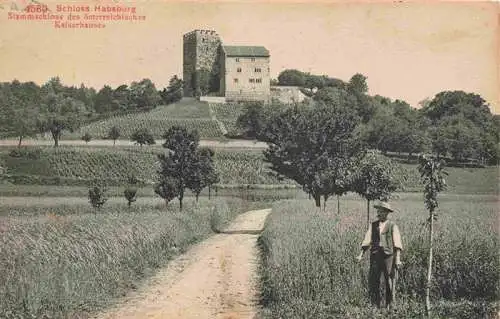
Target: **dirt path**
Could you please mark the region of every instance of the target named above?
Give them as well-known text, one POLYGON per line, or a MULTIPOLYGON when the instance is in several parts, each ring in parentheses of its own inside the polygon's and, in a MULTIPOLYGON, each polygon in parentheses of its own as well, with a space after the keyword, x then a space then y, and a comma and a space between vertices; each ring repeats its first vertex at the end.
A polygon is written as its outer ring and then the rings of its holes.
POLYGON ((196 245, 187 252, 173 261, 146 284, 117 305, 96 317, 100 319, 121 318, 143 318, 188 319, 192 318, 215 319, 226 319, 255 318, 257 310, 256 296, 256 279, 257 253, 256 240, 271 209, 246 212, 238 217, 224 233, 218 234, 196 245))

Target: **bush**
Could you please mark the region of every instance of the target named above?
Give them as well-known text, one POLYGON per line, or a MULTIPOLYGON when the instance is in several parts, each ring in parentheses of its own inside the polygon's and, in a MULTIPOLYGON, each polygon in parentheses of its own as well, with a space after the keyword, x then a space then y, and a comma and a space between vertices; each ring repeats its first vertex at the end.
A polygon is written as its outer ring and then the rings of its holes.
POLYGON ((130 207, 133 201, 134 203, 137 199, 136 196, 138 189, 134 187, 130 186, 124 190, 124 195, 128 203, 129 208, 130 207))
POLYGON ((92 137, 89 133, 86 133, 80 138, 87 143, 90 141, 91 141, 92 137))
POLYGON ((155 143, 154 137, 148 129, 139 129, 132 134, 131 139, 133 141, 140 145, 140 146, 145 145, 154 145, 155 143))
POLYGON ((89 195, 88 195, 90 203, 93 207, 99 209, 105 204, 107 200, 106 195, 106 188, 103 184, 99 183, 93 183, 95 184, 91 186, 89 190, 89 195))

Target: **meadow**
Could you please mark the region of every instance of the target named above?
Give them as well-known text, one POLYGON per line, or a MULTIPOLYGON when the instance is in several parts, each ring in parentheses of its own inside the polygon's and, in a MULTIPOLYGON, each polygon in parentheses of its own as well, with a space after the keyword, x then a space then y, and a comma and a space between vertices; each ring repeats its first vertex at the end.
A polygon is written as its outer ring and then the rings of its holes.
POLYGON ((88 203, 76 203, 72 200, 52 199, 48 205, 24 205, 3 203, 0 209, 0 318, 84 318, 110 304, 128 291, 135 289, 140 282, 161 267, 173 257, 183 252, 193 243, 201 240, 221 229, 239 213, 261 206, 234 197, 214 200, 203 199, 197 204, 192 200, 188 201, 184 211, 180 212, 174 203, 167 207, 160 201, 143 201, 128 208, 124 202, 111 202, 99 210, 92 209, 88 203))
MULTIPOLYGON (((402 256, 403 267, 400 274, 397 290, 397 306, 391 311, 378 310, 368 305, 367 279, 369 260, 367 255, 361 264, 354 259, 360 251, 360 244, 366 230, 366 202, 359 198, 344 198, 341 202, 341 213, 337 214, 336 210, 319 211, 313 207, 312 201, 302 200, 288 200, 275 203, 273 210, 259 239, 261 262, 259 270, 264 318, 424 318, 424 296, 427 256, 427 241, 426 212, 421 193, 401 194, 392 202, 397 211, 390 216, 399 226, 402 232, 404 249, 402 256)), ((434 242, 435 251, 432 297, 434 318, 494 318, 497 310, 495 304, 500 296, 499 281, 500 271, 497 204, 497 195, 461 195, 448 193, 439 196, 440 204, 434 242)))

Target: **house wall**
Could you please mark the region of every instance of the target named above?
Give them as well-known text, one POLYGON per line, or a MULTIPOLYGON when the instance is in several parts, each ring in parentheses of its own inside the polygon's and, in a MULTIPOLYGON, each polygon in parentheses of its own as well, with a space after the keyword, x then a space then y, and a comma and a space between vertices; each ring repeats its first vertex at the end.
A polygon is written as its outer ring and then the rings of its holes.
POLYGON ((259 100, 267 102, 270 100, 270 80, 269 57, 225 57, 224 65, 225 67, 225 79, 224 84, 226 100, 230 101, 259 100))

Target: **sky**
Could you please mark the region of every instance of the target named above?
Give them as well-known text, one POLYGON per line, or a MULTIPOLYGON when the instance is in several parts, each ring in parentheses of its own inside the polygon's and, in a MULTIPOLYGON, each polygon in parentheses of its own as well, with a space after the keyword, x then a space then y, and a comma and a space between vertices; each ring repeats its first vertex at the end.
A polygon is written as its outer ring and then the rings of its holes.
POLYGON ((182 77, 182 35, 194 29, 207 29, 216 30, 226 45, 264 45, 270 52, 271 77, 276 78, 282 70, 292 68, 316 74, 323 74, 347 81, 356 73, 366 75, 370 94, 405 100, 414 107, 419 107, 419 102, 445 90, 462 90, 479 94, 490 104, 493 113, 500 113, 500 50, 500 2, 388 1, 275 1, 119 1, 78 1, 38 0, 56 13, 56 5, 103 5, 136 7, 136 14, 146 17, 144 21, 107 22, 104 29, 56 29, 53 22, 8 20, 13 3, 20 7, 29 0, 0 0, 0 60, 0 81, 33 81, 41 84, 54 76, 59 76, 65 85, 85 85, 99 89, 106 84, 115 87, 149 77, 160 89, 168 85, 169 79, 176 74, 182 77))

